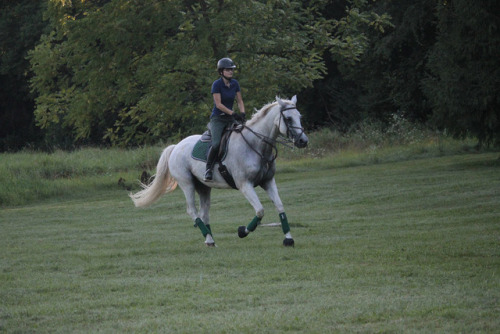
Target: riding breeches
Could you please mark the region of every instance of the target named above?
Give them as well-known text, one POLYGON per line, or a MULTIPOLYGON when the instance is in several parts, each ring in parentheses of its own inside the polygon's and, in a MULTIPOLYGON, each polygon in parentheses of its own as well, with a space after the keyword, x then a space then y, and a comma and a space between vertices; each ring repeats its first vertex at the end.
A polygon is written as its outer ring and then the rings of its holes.
POLYGON ((234 122, 234 118, 229 115, 225 116, 213 116, 210 120, 210 126, 212 145, 212 150, 218 151, 221 141, 222 136, 225 128, 229 125, 234 122))

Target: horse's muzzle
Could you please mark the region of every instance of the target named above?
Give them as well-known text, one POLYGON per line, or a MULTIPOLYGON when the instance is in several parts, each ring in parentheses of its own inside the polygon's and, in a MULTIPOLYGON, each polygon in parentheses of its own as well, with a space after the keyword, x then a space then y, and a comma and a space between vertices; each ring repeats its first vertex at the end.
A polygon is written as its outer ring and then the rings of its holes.
POLYGON ((294 141, 294 145, 298 148, 305 148, 308 144, 308 137, 303 133, 294 141))

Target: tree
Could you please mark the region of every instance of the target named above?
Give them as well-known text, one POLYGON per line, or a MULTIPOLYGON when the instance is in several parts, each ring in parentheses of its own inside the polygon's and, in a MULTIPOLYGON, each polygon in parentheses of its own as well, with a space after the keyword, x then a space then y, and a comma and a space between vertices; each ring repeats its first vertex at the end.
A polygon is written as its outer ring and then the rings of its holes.
POLYGON ((425 91, 433 106, 433 121, 436 125, 458 137, 463 137, 470 135, 477 137, 480 145, 493 143, 500 144, 500 68, 498 64, 498 56, 500 52, 500 23, 498 2, 494 0, 484 0, 474 1, 458 0, 448 1, 444 0, 437 3, 438 35, 437 40, 429 53, 428 68, 431 74, 423 82, 425 91))
POLYGON ((32 0, 24 0, 15 2, 3 1, 0 7, 0 127, 0 151, 13 150, 21 148, 27 144, 39 141, 40 131, 36 128, 33 115, 34 97, 30 94, 29 83, 29 63, 26 59, 28 51, 33 48, 46 26, 42 19, 42 14, 45 6, 43 2, 32 0))
POLYGON ((290 96, 311 85, 325 73, 324 51, 329 50, 330 54, 355 60, 363 50, 363 38, 350 22, 371 24, 373 16, 353 7, 358 3, 364 4, 368 1, 355 1, 342 19, 334 20, 318 16, 329 1, 321 0, 313 1, 306 8, 301 1, 276 0, 266 1, 210 0, 199 1, 187 0, 85 1, 55 0, 49 2, 48 15, 53 30, 44 36, 30 56, 34 77, 31 85, 37 94, 35 115, 39 125, 46 129, 71 132, 77 141, 101 142, 103 138, 110 143, 124 145, 148 143, 200 131, 205 126, 212 104, 210 85, 217 76, 215 65, 219 58, 229 56, 238 64, 237 76, 241 84, 247 108, 259 107, 279 95, 290 96))
MULTIPOLYGON (((435 40, 435 30, 434 13, 435 1, 431 0, 411 1, 407 0, 397 1, 380 0, 369 5, 369 11, 373 12, 372 25, 360 24, 356 27, 365 38, 366 47, 355 64, 340 57, 326 57, 328 73, 324 79, 316 81, 313 88, 304 92, 300 97, 312 96, 312 102, 317 105, 316 109, 321 111, 314 120, 317 126, 332 124, 341 129, 347 129, 365 119, 372 119, 383 122, 390 119, 391 114, 400 112, 413 121, 425 122, 432 111, 421 87, 421 80, 426 76, 426 54, 435 40), (390 25, 386 22, 390 16, 390 25)), ((330 17, 339 17, 342 13, 342 7, 331 7, 326 13, 330 17)))

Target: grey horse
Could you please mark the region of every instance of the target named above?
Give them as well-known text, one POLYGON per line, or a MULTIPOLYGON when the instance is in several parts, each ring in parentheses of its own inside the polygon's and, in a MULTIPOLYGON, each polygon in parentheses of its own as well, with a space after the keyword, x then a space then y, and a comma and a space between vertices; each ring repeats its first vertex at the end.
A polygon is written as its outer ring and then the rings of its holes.
MULTIPOLYGON (((239 237, 246 237, 250 232, 254 231, 264 216, 264 209, 255 191, 255 186, 260 186, 265 190, 277 209, 285 238, 283 242, 284 246, 293 246, 294 244, 284 207, 279 195, 274 176, 275 172, 276 140, 280 134, 290 139, 297 148, 307 147, 308 139, 301 124, 301 116, 296 107, 297 99, 295 95, 291 100, 283 100, 277 97, 275 102, 266 105, 256 112, 250 120, 238 131, 234 131, 231 135, 226 156, 223 163, 233 178, 235 186, 245 197, 255 210, 255 218, 246 226, 240 226, 238 230, 239 237)), ((136 207, 147 207, 164 194, 173 191, 178 184, 183 191, 187 202, 187 213, 201 230, 207 246, 215 246, 209 219, 211 188, 227 189, 232 188, 218 171, 214 172, 214 179, 209 182, 204 182, 205 163, 193 158, 191 154, 194 146, 200 139, 200 135, 194 135, 184 139, 177 144, 168 146, 161 154, 153 182, 149 185, 142 184, 143 190, 130 195, 136 207), (199 211, 196 206, 195 193, 198 193, 200 200, 199 211)))

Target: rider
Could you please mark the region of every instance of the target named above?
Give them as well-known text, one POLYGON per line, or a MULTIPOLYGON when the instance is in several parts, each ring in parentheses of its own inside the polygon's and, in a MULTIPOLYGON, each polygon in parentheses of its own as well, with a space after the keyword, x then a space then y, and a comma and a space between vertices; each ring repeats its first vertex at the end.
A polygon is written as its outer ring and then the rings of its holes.
POLYGON ((212 139, 212 145, 208 154, 206 169, 204 180, 210 182, 213 178, 213 166, 218 153, 221 139, 224 129, 235 120, 241 121, 245 121, 245 109, 238 81, 232 78, 236 67, 233 61, 229 58, 221 58, 217 64, 217 68, 220 78, 213 82, 211 92, 213 96, 214 104, 210 119, 210 127, 212 139), (235 97, 236 99, 241 116, 232 111, 235 97))

